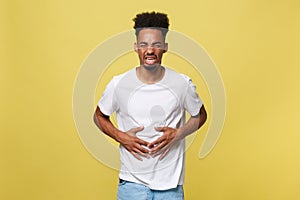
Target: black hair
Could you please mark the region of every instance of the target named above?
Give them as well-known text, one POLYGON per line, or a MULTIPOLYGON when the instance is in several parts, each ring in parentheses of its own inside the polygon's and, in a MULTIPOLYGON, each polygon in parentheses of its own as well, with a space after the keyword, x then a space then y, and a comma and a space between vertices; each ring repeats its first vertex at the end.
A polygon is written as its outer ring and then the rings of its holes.
POLYGON ((136 16, 133 20, 135 23, 133 28, 135 29, 135 35, 138 36, 139 32, 144 28, 152 28, 157 29, 161 31, 164 37, 165 37, 168 31, 169 24, 169 20, 166 14, 153 11, 154 12, 144 12, 136 15, 136 16))

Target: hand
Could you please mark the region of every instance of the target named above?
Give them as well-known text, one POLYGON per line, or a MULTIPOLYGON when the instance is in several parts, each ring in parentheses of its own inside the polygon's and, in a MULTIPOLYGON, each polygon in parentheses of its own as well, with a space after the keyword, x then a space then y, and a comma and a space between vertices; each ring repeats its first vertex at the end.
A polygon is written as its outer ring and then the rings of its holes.
POLYGON ((120 133, 120 142, 133 156, 139 160, 143 160, 142 159, 140 156, 140 155, 145 157, 148 158, 149 158, 149 150, 145 148, 142 147, 142 145, 146 146, 150 144, 149 143, 136 137, 136 133, 141 131, 145 128, 142 126, 141 127, 133 128, 126 132, 126 134, 122 133, 121 135, 120 133))
POLYGON ((150 153, 152 156, 156 156, 160 154, 161 154, 160 158, 158 159, 162 160, 165 157, 172 147, 179 139, 178 129, 176 129, 168 127, 156 127, 155 130, 163 132, 163 135, 156 140, 152 142, 147 146, 150 148, 151 148, 150 153))

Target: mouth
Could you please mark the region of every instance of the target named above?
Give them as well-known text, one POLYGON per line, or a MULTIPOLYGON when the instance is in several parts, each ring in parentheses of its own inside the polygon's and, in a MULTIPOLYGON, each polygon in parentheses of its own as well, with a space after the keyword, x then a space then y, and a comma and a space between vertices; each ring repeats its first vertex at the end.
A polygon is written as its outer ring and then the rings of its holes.
POLYGON ((152 65, 156 63, 156 56, 151 56, 153 55, 149 56, 145 56, 144 59, 145 64, 150 65, 152 65))

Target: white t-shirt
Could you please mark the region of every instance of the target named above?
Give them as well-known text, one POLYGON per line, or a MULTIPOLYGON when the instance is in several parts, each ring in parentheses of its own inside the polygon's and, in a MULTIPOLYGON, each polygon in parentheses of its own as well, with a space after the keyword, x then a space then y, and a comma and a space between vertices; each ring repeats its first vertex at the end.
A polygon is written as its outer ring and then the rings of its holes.
MULTIPOLYGON (((136 68, 135 68, 123 74, 114 77, 107 86, 98 104, 101 111, 106 115, 111 116, 115 111, 119 130, 124 132, 136 127, 144 126, 144 130, 135 135, 141 139, 150 142, 160 137, 163 133, 155 130, 154 127, 161 127, 166 126, 174 128, 180 128, 185 122, 185 111, 194 116, 198 114, 203 103, 196 92, 196 88, 189 77, 179 74, 172 70, 165 68, 165 74, 162 80, 154 84, 146 84, 141 82, 136 75, 136 68)), ((120 151, 121 167, 119 176, 121 179, 146 185, 151 189, 160 190, 165 190, 177 187, 177 185, 183 185, 185 160, 184 154, 185 152, 185 139, 183 139, 173 146, 164 159, 159 160, 159 156, 147 158, 142 157, 142 161, 137 159, 120 144, 120 151)))

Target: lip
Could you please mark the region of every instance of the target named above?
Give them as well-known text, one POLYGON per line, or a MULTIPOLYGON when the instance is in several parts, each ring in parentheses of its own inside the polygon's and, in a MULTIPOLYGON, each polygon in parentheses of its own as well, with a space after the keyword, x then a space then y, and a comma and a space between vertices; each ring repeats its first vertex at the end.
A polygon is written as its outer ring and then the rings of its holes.
POLYGON ((143 58, 148 59, 148 58, 151 59, 156 59, 156 56, 152 55, 150 56, 146 56, 143 58))
POLYGON ((156 56, 145 56, 144 59, 144 63, 148 65, 152 65, 156 63, 157 61, 156 56))

